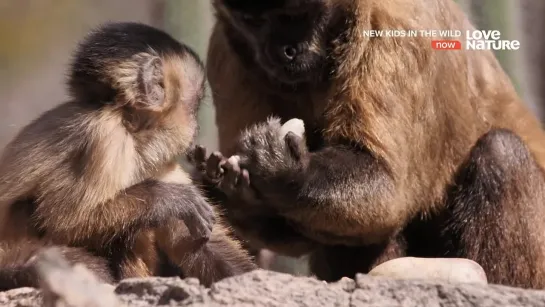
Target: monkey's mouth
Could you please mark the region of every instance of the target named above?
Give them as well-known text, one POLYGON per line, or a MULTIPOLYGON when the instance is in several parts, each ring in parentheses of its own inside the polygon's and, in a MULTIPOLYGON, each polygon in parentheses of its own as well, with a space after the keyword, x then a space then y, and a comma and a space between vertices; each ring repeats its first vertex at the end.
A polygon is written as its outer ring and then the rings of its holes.
POLYGON ((267 67, 266 71, 269 76, 277 82, 288 85, 294 85, 313 82, 317 73, 317 69, 315 65, 288 64, 288 65, 267 67))

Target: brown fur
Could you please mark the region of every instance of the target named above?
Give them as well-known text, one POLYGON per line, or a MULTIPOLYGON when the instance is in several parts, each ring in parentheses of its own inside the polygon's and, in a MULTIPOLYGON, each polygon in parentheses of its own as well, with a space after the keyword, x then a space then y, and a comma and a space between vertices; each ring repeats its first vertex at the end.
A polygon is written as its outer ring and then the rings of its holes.
MULTIPOLYGON (((209 249, 214 252, 196 261, 238 261, 247 268, 252 268, 251 259, 235 246, 218 246, 214 241, 230 241, 220 226, 214 226, 210 244, 206 242, 211 234, 214 217, 213 209, 176 162, 177 158, 185 152, 193 140, 197 130, 196 116, 203 93, 204 77, 202 63, 191 50, 157 29, 134 23, 114 23, 98 29, 83 41, 72 66, 69 88, 73 99, 43 114, 23 129, 6 148, 0 162, 0 242, 25 245, 26 240, 39 240, 62 246, 79 247, 107 260, 114 280, 131 277, 142 277, 161 274, 162 262, 159 253, 164 252, 174 257, 170 261, 179 263, 193 251, 179 249, 175 243, 176 253, 158 250, 157 243, 170 248, 164 241, 169 239, 156 235, 155 231, 171 231, 188 240, 197 240, 202 248, 209 249), (230 254, 239 252, 240 257, 233 259, 230 254)), ((231 275, 232 271, 224 272, 204 271, 193 275, 208 282, 231 275)), ((6 253, 1 261, 12 264, 16 260, 6 253)), ((89 258, 88 266, 94 266, 93 259, 89 258)))
MULTIPOLYGON (((269 74, 252 47, 269 37, 263 33, 254 38, 238 17, 245 6, 265 6, 280 2, 233 4, 241 7, 229 9, 227 5, 237 1, 215 0, 218 18, 210 42, 207 69, 215 103, 221 152, 226 156, 234 154, 251 157, 247 166, 253 184, 264 199, 263 206, 246 206, 238 199, 222 200, 230 221, 242 237, 247 238, 257 246, 264 246, 286 254, 312 253, 314 272, 321 278, 331 280, 369 270, 375 265, 387 259, 406 255, 429 256, 457 255, 472 258, 486 269, 490 282, 537 288, 545 288, 545 253, 543 245, 545 227, 540 220, 545 216, 542 170, 545 165, 545 137, 538 121, 521 102, 508 78, 490 51, 437 52, 431 48, 431 38, 367 38, 361 32, 368 29, 445 30, 465 30, 474 28, 452 0, 359 0, 287 1, 285 5, 300 5, 300 11, 312 2, 331 15, 327 24, 311 23, 325 39, 321 41, 314 35, 308 51, 316 53, 316 44, 329 49, 326 69, 314 79, 294 85, 283 84, 269 74), (254 127, 245 135, 240 133, 253 125, 262 125, 272 114, 284 120, 303 118, 306 129, 306 144, 310 152, 301 159, 284 158, 284 145, 266 137, 254 127), (472 188, 482 186, 475 197, 470 189, 454 192, 468 169, 472 170, 472 188), (516 148, 511 157, 495 153, 493 143, 506 143, 516 148), (510 217, 484 220, 462 219, 468 212, 484 217, 499 211, 510 217), (489 169, 506 169, 513 179, 495 178, 489 169), (519 136, 524 144, 508 132, 484 135, 496 128, 505 128, 519 136), (278 153, 267 160, 266 148, 273 148, 278 153), (532 178, 532 188, 524 189, 519 185, 532 178), (525 167, 523 171, 513 171, 513 161, 525 167), (490 200, 495 188, 501 191, 501 197, 490 200), (292 250, 293 243, 306 246, 306 250, 292 250), (533 166, 528 157, 534 157, 539 168, 533 166), (295 171, 291 173, 285 161, 290 161, 295 171), (281 172, 292 174, 286 177, 274 177, 281 172), (274 169, 265 162, 278 161, 274 169), (486 232, 478 232, 479 227, 486 227, 486 232)), ((302 32, 281 24, 276 24, 275 31, 287 35, 302 32)), ((287 7, 265 13, 291 13, 287 7)))
POLYGON ((228 276, 233 276, 256 269, 255 263, 248 261, 249 256, 238 241, 231 239, 229 235, 230 231, 222 224, 218 222, 215 226, 210 239, 205 246, 202 246, 186 235, 187 229, 181 224, 177 227, 163 227, 158 232, 158 237, 162 239, 159 243, 159 247, 164 250, 167 256, 173 264, 181 268, 183 277, 191 277, 198 278, 203 285, 209 286, 214 282, 228 276))

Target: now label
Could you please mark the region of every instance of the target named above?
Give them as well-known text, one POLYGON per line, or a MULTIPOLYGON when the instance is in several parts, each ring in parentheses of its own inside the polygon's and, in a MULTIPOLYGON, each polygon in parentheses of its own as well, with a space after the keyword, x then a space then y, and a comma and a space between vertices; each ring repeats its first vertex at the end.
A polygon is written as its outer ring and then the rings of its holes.
POLYGON ((460 41, 456 40, 432 40, 432 48, 436 50, 458 50, 462 49, 462 45, 460 41))

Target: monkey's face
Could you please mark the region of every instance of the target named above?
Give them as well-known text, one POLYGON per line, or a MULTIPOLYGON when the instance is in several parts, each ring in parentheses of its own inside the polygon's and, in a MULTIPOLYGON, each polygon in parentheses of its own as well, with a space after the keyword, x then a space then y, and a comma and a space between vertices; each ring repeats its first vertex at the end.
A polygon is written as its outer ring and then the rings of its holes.
POLYGON ((227 24, 226 35, 234 49, 246 48, 242 54, 236 50, 241 56, 251 56, 258 69, 262 70, 270 77, 282 83, 293 84, 310 81, 322 73, 326 59, 327 40, 325 35, 331 16, 331 6, 328 0, 269 0, 265 1, 247 0, 217 0, 215 3, 218 13, 219 20, 227 24))
POLYGON ((195 55, 186 50, 159 54, 152 52, 137 53, 128 59, 115 65, 107 73, 115 82, 113 87, 116 93, 114 101, 114 108, 119 108, 123 117, 123 125, 133 136, 171 148, 170 150, 179 154, 183 153, 191 143, 197 131, 197 115, 204 93, 204 73, 202 65, 195 55))

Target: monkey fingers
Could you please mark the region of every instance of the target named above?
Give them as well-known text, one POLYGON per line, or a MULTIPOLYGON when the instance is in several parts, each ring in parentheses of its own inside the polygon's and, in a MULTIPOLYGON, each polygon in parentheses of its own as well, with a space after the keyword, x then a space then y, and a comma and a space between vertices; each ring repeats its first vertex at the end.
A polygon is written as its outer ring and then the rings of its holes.
POLYGON ((162 205, 158 206, 162 209, 160 215, 163 215, 163 220, 169 220, 173 215, 182 220, 186 225, 191 235, 195 239, 208 239, 215 223, 215 215, 212 207, 204 197, 200 193, 198 189, 190 185, 177 184, 170 187, 170 191, 166 192, 172 196, 169 198, 165 197, 162 205))
POLYGON ((225 175, 218 186, 227 196, 231 197, 235 196, 252 205, 258 204, 261 202, 255 191, 250 184, 250 175, 248 170, 240 167, 240 156, 235 155, 230 157, 222 167, 224 170, 225 175))
POLYGON ((237 194, 240 184, 242 180, 241 179, 242 171, 239 164, 240 157, 235 155, 230 157, 222 167, 224 169, 225 175, 219 184, 219 188, 225 193, 230 196, 237 194))
POLYGON ((221 180, 223 175, 224 171, 221 166, 225 163, 225 159, 220 152, 214 152, 206 159, 207 151, 205 147, 201 145, 197 145, 192 151, 188 153, 188 159, 196 168, 202 177, 202 179, 207 183, 217 186, 221 180))
POLYGON ((285 178, 292 178, 300 175, 306 164, 308 152, 304 138, 299 136, 292 132, 288 132, 284 137, 280 133, 280 127, 276 121, 270 120, 266 123, 256 125, 245 132, 238 144, 238 153, 242 159, 238 160, 241 167, 247 169, 252 178, 252 187, 265 194, 268 190, 274 194, 284 189, 285 178))
POLYGON ((206 163, 206 179, 210 182, 215 184, 219 184, 223 178, 224 170, 222 167, 227 161, 221 153, 216 151, 216 152, 212 153, 208 159, 206 163))
POLYGON ((308 150, 304 139, 300 136, 293 132, 289 131, 284 138, 287 147, 292 156, 298 161, 302 161, 308 154, 308 150))
POLYGON ((215 222, 214 214, 211 206, 203 198, 198 205, 196 202, 194 208, 196 212, 188 212, 186 216, 182 218, 190 232, 191 236, 197 240, 203 240, 207 241, 210 237, 211 232, 215 222))
POLYGON ((224 166, 225 166, 226 172, 225 181, 230 181, 233 185, 237 185, 239 181, 242 171, 240 167, 240 156, 236 155, 234 155, 230 157, 229 158, 224 166))
POLYGON ((195 199, 193 208, 195 209, 196 213, 192 212, 188 212, 187 216, 184 221, 192 236, 196 239, 204 239, 208 240, 212 231, 213 227, 215 223, 215 217, 213 209, 209 203, 203 198, 199 197, 200 198, 195 199))
POLYGON ((194 165, 196 167, 198 171, 203 172, 206 168, 206 155, 207 151, 205 147, 201 145, 196 145, 193 149, 189 151, 187 155, 188 161, 194 165))

